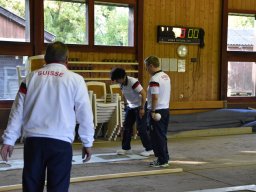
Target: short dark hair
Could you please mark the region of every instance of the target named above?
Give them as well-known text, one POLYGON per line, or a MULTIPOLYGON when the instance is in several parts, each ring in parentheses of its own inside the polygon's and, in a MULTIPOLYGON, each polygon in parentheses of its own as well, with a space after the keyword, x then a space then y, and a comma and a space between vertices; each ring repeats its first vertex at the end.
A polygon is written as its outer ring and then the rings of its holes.
POLYGON ((48 45, 46 50, 45 57, 44 56, 46 63, 61 62, 65 62, 68 56, 68 50, 67 46, 63 43, 58 41, 55 42, 48 45))
POLYGON ((110 75, 111 73, 111 79, 112 81, 124 78, 126 75, 126 73, 124 69, 122 68, 114 68, 113 70, 112 68, 110 75))
POLYGON ((160 66, 160 62, 158 57, 154 56, 151 56, 147 57, 144 61, 144 62, 148 67, 151 63, 154 67, 159 67, 160 66))

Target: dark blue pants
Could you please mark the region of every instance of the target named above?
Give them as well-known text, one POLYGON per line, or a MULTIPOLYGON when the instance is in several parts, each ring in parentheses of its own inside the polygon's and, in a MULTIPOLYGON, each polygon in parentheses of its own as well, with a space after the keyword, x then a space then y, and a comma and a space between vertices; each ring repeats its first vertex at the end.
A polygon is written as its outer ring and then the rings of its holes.
POLYGON ((157 110, 154 112, 161 114, 161 118, 160 121, 154 121, 152 118, 150 110, 148 113, 149 124, 150 128, 150 132, 153 149, 155 155, 158 159, 159 163, 164 164, 162 163, 167 163, 169 159, 169 156, 167 142, 167 134, 169 119, 169 109, 160 109, 162 110, 157 110))
POLYGON ((144 118, 140 118, 139 113, 139 107, 137 108, 131 108, 127 107, 126 110, 124 125, 124 129, 122 143, 122 149, 126 150, 130 150, 131 148, 131 139, 133 132, 133 126, 136 120, 138 133, 139 134, 142 144, 146 151, 152 150, 152 146, 151 141, 147 128, 147 117, 146 113, 143 117, 144 118))
POLYGON ((67 142, 55 139, 46 138, 38 137, 31 137, 26 139, 24 145, 24 164, 22 181, 23 185, 23 192, 43 192, 45 181, 45 175, 47 171, 47 192, 68 192, 70 181, 70 174, 72 163, 72 145, 67 142))

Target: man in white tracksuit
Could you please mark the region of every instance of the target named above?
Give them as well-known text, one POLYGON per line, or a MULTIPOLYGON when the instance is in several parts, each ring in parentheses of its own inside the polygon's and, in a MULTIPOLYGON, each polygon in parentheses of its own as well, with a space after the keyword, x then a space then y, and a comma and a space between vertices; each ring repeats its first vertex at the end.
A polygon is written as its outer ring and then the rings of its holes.
POLYGON ((84 161, 90 160, 92 154, 91 149, 94 139, 94 130, 93 117, 87 89, 83 77, 70 71, 67 69, 68 55, 68 50, 65 44, 59 42, 55 42, 47 47, 45 57, 46 65, 42 68, 30 73, 21 84, 15 100, 12 107, 7 127, 3 135, 3 145, 1 149, 2 160, 7 161, 11 155, 14 147, 15 142, 21 135, 21 130, 23 130, 24 142, 24 164, 22 182, 24 192, 40 192, 44 190, 45 174, 47 168, 47 191, 54 192, 67 192, 70 184, 70 174, 72 162, 72 148, 71 144, 74 139, 76 121, 79 125, 79 135, 83 144, 82 153, 82 157, 86 157, 84 161))

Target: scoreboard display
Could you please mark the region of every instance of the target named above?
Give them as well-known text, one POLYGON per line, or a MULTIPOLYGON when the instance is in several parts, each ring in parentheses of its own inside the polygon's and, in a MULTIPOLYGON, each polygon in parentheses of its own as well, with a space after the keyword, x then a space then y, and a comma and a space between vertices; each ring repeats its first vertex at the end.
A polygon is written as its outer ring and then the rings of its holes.
POLYGON ((202 47, 204 46, 204 30, 201 28, 185 27, 165 26, 157 26, 157 41, 160 43, 173 43, 192 44, 199 44, 201 48, 202 47))

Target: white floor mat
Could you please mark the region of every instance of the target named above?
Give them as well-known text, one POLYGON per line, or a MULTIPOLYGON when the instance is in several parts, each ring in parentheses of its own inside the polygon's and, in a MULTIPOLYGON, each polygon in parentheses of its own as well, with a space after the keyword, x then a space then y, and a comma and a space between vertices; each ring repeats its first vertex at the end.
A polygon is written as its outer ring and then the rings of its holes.
MULTIPOLYGON (((129 160, 138 160, 147 158, 136 154, 122 155, 118 155, 115 153, 106 153, 104 154, 93 154, 91 160, 88 162, 86 163, 94 163, 111 162, 115 162, 129 160)), ((0 161, 0 171, 4 171, 16 169, 22 169, 23 167, 23 159, 13 160, 10 159, 8 162, 0 161)), ((81 156, 82 155, 74 155, 73 158, 72 164, 74 165, 79 164, 83 164, 83 162, 81 156)))
POLYGON ((202 190, 190 191, 188 192, 252 192, 256 191, 256 185, 244 185, 246 186, 241 186, 227 187, 223 188, 209 189, 202 190))

